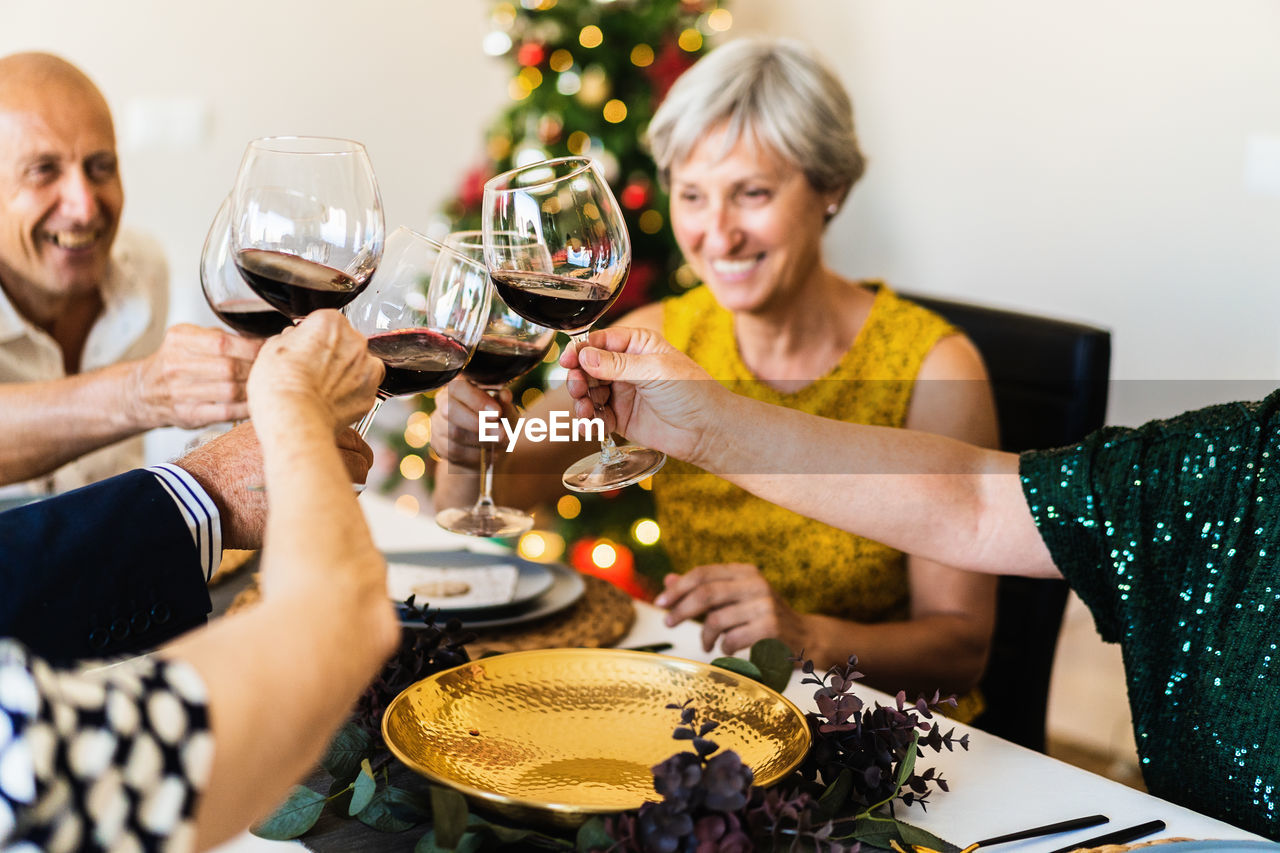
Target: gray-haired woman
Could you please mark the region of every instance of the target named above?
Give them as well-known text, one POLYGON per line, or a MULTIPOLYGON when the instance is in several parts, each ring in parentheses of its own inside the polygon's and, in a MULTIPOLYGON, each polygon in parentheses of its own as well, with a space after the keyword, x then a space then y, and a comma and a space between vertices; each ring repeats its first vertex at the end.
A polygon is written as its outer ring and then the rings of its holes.
MULTIPOLYGON (((972 344, 941 318, 897 296, 882 283, 848 280, 824 264, 821 246, 826 227, 864 171, 849 97, 836 76, 796 41, 754 39, 731 42, 709 53, 676 82, 649 125, 649 144, 670 193, 670 221, 682 253, 703 284, 675 298, 639 309, 620 322, 659 331, 721 382, 741 394, 836 420, 930 431, 989 446, 996 442, 994 407, 982 362, 972 344)), ((717 477, 674 460, 653 481, 662 539, 677 573, 668 576, 656 603, 670 608, 668 623, 701 618, 704 643, 732 653, 765 636, 776 636, 824 665, 857 653, 870 682, 888 689, 970 691, 984 668, 993 620, 994 583, 782 511, 717 477)), ((460 504, 473 499, 477 412, 494 404, 473 386, 455 381, 432 418, 433 447, 449 463, 437 472, 437 506, 460 504)), ((527 473, 559 471, 583 452, 574 445, 543 443, 500 455, 498 487, 503 503, 529 505, 557 495, 559 478, 527 473)), ((546 396, 528 417, 569 407, 564 391, 546 396)), ((960 716, 971 717, 978 705, 970 703, 960 716)))

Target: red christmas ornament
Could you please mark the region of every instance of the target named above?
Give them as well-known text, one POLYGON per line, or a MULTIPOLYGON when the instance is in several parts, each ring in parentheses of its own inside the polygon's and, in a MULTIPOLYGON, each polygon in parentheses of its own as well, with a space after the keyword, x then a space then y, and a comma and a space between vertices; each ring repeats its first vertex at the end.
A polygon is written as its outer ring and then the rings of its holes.
POLYGON ((667 39, 657 54, 654 61, 644 70, 651 83, 653 103, 655 108, 662 100, 677 78, 694 63, 696 57, 680 48, 674 39, 667 39))
POLYGON ((536 42, 524 42, 518 49, 516 56, 518 64, 525 67, 529 67, 536 66, 542 63, 546 55, 545 46, 536 42))
POLYGON ((651 199, 651 191, 647 181, 635 180, 630 183, 621 191, 620 200, 624 207, 634 210, 639 210, 648 205, 651 199))
POLYGON ((457 199, 464 211, 471 211, 480 209, 483 197, 483 185, 492 174, 489 164, 478 164, 465 172, 457 192, 457 199))

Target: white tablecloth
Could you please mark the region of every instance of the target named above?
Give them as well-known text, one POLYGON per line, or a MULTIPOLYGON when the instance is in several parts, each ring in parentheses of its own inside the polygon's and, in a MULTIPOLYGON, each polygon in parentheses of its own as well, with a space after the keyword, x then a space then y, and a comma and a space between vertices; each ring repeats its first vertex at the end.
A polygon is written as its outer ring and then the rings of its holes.
MULTIPOLYGON (((1155 819, 1165 820, 1166 830, 1149 838, 1186 837, 1200 839, 1259 839, 1256 835, 1183 808, 961 724, 954 724, 959 733, 970 734, 970 750, 926 754, 919 766, 939 768, 952 790, 933 794, 926 813, 917 807, 899 811, 903 818, 961 846, 974 840, 1032 826, 1097 813, 1109 815, 1109 824, 1049 838, 1012 843, 1000 848, 1008 853, 1045 853, 1073 841, 1155 819)), ((479 550, 501 550, 490 543, 441 530, 427 517, 403 515, 388 500, 369 493, 360 498, 378 546, 387 551, 471 548, 479 550)), ((663 611, 638 601, 636 623, 619 645, 624 647, 665 641, 674 644, 668 654, 704 661, 719 655, 702 651, 698 626, 687 623, 670 629, 663 624, 663 611)), ((297 849, 298 845, 262 841, 246 834, 220 849, 221 853, 248 853, 256 850, 297 849)), ((803 710, 814 710, 812 685, 801 685, 798 672, 784 694, 803 710)), ((889 703, 892 697, 865 686, 854 690, 864 701, 889 703)))

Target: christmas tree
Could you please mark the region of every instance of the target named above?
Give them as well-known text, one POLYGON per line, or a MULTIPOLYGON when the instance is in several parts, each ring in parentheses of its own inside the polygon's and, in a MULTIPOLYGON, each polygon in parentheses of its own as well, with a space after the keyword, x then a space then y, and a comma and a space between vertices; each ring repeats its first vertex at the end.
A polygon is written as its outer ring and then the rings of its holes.
MULTIPOLYGON (((444 206, 440 231, 479 229, 483 184, 489 177, 519 165, 559 156, 582 155, 596 159, 624 210, 632 240, 633 260, 626 286, 602 324, 634 308, 693 286, 697 279, 683 263, 666 218, 667 202, 642 136, 658 104, 677 77, 707 49, 706 38, 731 27, 731 13, 713 0, 525 0, 494 4, 491 14, 492 31, 484 39, 483 50, 510 63, 509 106, 487 130, 482 157, 465 175, 455 197, 444 206)), ((553 524, 545 522, 518 541, 519 552, 532 559, 565 560, 640 595, 668 569, 647 482, 640 487, 595 495, 565 494, 556 505, 553 524)), ((401 472, 421 476, 421 458, 409 450, 427 445, 426 416, 414 413, 405 431, 401 472)), ((565 339, 540 368, 519 381, 512 391, 525 407, 540 395, 565 339)), ((423 399, 424 411, 430 411, 431 400, 423 399)))

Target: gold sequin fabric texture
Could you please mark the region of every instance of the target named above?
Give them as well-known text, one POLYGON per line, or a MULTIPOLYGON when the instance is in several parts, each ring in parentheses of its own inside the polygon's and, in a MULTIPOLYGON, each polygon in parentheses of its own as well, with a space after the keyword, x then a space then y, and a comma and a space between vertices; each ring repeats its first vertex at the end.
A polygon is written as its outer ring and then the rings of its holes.
MULTIPOLYGON (((903 554, 876 542, 858 537, 782 509, 693 466, 671 459, 655 478, 654 493, 663 540, 675 571, 683 572, 704 564, 735 562, 756 564, 773 588, 795 609, 866 622, 902 619, 908 615, 909 593, 903 554)), ((664 304, 664 335, 732 391, 761 401, 843 421, 895 427, 903 426, 919 366, 938 340, 956 330, 935 314, 898 297, 885 285, 870 283, 877 295, 865 324, 850 349, 828 374, 795 393, 783 393, 757 379, 738 354, 731 313, 719 306, 708 289, 700 286, 664 304)), ((770 448, 758 447, 758 453, 767 456, 770 448)))
POLYGON ((1280 533, 1280 400, 1279 391, 1261 402, 1221 405, 1132 429, 1109 428, 1072 447, 1025 454, 1021 460, 1022 485, 1029 507, 1055 563, 1092 612, 1102 638, 1122 645, 1137 744, 1145 781, 1154 794, 1269 837, 1280 838, 1276 785, 1280 782, 1280 686, 1271 668, 1277 665, 1280 533))

